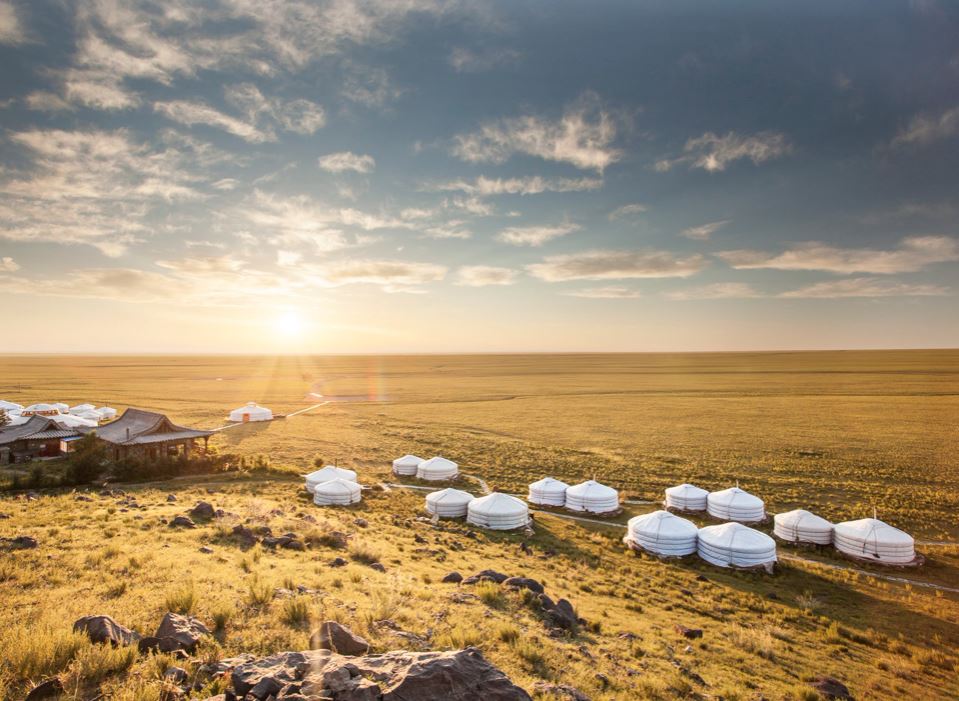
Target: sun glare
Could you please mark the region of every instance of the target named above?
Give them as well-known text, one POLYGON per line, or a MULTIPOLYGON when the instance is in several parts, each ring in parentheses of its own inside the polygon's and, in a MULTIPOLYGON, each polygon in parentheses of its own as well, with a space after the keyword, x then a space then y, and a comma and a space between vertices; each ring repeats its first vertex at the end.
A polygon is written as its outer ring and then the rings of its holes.
POLYGON ((303 331, 303 323, 299 315, 294 311, 286 311, 277 316, 274 322, 275 329, 281 334, 287 336, 299 336, 303 331))

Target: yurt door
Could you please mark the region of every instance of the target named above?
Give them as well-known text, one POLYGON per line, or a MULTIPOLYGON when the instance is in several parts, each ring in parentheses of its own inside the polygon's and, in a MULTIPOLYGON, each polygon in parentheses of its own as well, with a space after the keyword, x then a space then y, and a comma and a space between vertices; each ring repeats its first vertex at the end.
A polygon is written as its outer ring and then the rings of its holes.
POLYGON ((245 412, 242 416, 242 423, 246 423, 250 421, 250 414, 245 412))

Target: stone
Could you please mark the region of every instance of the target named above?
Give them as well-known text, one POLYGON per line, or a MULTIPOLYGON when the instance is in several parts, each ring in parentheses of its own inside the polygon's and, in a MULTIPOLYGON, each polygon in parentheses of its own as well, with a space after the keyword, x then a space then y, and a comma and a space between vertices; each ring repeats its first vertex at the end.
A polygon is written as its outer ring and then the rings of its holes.
POLYGON ((30 536, 18 536, 9 540, 10 546, 13 549, 34 549, 38 547, 38 541, 34 538, 30 536))
POLYGON ((367 528, 369 524, 365 518, 361 517, 354 519, 353 523, 358 527, 363 528, 367 528))
POLYGON ((342 655, 354 656, 366 654, 369 650, 369 643, 361 637, 356 635, 348 628, 334 621, 325 621, 311 637, 311 646, 320 649, 332 650, 342 655))
POLYGON ((590 701, 589 697, 579 690, 569 685, 563 684, 557 684, 541 681, 535 683, 533 687, 534 692, 539 694, 569 701, 590 701))
POLYGON ((459 583, 463 581, 462 575, 459 572, 453 571, 446 574, 442 579, 442 583, 459 583))
POLYGON ((208 546, 202 546, 199 548, 199 552, 205 554, 211 554, 214 552, 213 548, 212 548, 208 546))
POLYGON ((827 699, 851 700, 853 698, 848 689, 842 682, 830 677, 821 676, 816 678, 810 685, 814 690, 827 699))
POLYGON ((65 693, 64 688, 59 678, 54 677, 43 681, 32 688, 23 701, 39 701, 46 699, 55 698, 65 693))
POLYGON ((373 562, 368 566, 372 569, 379 572, 385 572, 386 570, 385 566, 379 562, 373 562))
POLYGON ((535 593, 540 594, 544 593, 544 587, 536 580, 524 577, 508 577, 502 584, 506 587, 514 589, 527 589, 535 593))
POLYGON ((297 551, 306 551, 306 546, 304 542, 300 540, 292 539, 284 543, 281 547, 292 550, 297 551))
POLYGON ((124 646, 136 643, 140 638, 139 634, 121 625, 109 616, 105 615, 94 615, 80 618, 73 625, 74 632, 85 633, 93 643, 109 643, 114 646, 124 646))
POLYGON ((173 666, 175 667, 169 667, 163 674, 164 679, 180 686, 184 685, 189 680, 189 673, 183 668, 173 666))
POLYGON ((182 645, 180 641, 173 637, 167 637, 145 636, 138 641, 138 651, 144 654, 151 653, 174 653, 178 651, 182 651, 182 645))
POLYGON ((191 528, 195 527, 195 523, 192 519, 187 516, 179 515, 172 519, 170 523, 170 527, 180 527, 191 528))
POLYGON ((697 639, 703 637, 703 629, 696 629, 688 628, 682 625, 676 624, 674 627, 675 631, 682 636, 688 639, 697 639))
POLYGON ((215 509, 210 503, 203 501, 199 501, 189 513, 192 518, 202 520, 209 520, 215 518, 215 509))
POLYGON ((166 500, 166 501, 170 503, 175 502, 178 500, 176 495, 171 493, 167 495, 166 500))
POLYGON ((329 566, 332 567, 341 567, 347 564, 347 560, 341 557, 337 557, 330 561, 329 566))
POLYGON ((552 608, 547 611, 547 617, 554 626, 567 630, 574 630, 579 623, 579 619, 571 603, 565 599, 559 599, 552 608))
POLYGON ((172 638, 178 641, 183 649, 189 652, 193 652, 201 637, 210 634, 209 630, 199 619, 192 617, 169 612, 163 618, 155 634, 156 638, 172 638))
POLYGON ((485 569, 480 572, 469 577, 463 580, 463 584, 475 584, 482 581, 491 581, 501 585, 505 580, 509 578, 508 576, 490 569, 485 569))
POLYGON ((256 537, 253 531, 249 528, 240 524, 236 524, 232 530, 232 535, 237 537, 249 544, 256 542, 256 537))

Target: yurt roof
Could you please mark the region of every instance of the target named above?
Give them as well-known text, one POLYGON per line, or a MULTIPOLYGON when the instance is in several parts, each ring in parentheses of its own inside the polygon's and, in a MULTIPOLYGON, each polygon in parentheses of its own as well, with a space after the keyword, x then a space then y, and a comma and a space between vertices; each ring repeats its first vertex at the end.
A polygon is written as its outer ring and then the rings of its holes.
POLYGON ((568 488, 567 493, 576 496, 594 498, 606 498, 618 496, 616 490, 593 480, 589 480, 568 488))
POLYGON ((526 503, 516 498, 506 494, 495 492, 489 495, 475 499, 470 502, 470 510, 477 513, 489 515, 511 515, 525 513, 529 510, 526 503))
POLYGON ((247 411, 253 409, 257 409, 262 410, 269 411, 269 408, 259 405, 255 402, 248 402, 242 406, 232 411, 247 411))
POLYGON ((329 465, 314 471, 306 475, 305 478, 310 481, 322 480, 329 481, 339 479, 344 479, 355 480, 356 474, 354 471, 334 466, 329 465))
POLYGON ((8 412, 13 411, 17 411, 23 409, 22 405, 4 400, 0 400, 0 408, 8 412))
POLYGON ((96 419, 91 419, 76 415, 68 414, 61 414, 49 417, 58 423, 72 428, 81 427, 97 427, 99 422, 99 417, 96 419))
POLYGON ((407 454, 393 461, 394 464, 409 465, 418 465, 422 462, 424 462, 424 459, 412 454, 407 454))
POLYGON ((836 532, 846 537, 863 540, 872 539, 888 543, 914 544, 914 539, 908 534, 880 520, 873 518, 865 518, 863 519, 839 523, 834 526, 836 532))
POLYGON ((452 488, 448 488, 427 494, 426 500, 431 503, 462 504, 471 502, 475 497, 471 494, 464 491, 452 488))
POLYGON ((78 413, 87 411, 91 411, 95 409, 94 405, 87 403, 83 403, 72 407, 68 410, 72 413, 78 413))
POLYGON ((455 469, 459 466, 454 462, 446 458, 439 456, 435 456, 422 462, 419 466, 425 469, 436 468, 447 469, 451 468, 455 469))
POLYGON ((736 522, 730 522, 718 525, 705 527, 699 530, 699 539, 709 544, 719 547, 746 552, 756 551, 763 552, 775 547, 775 541, 765 534, 736 522))
POLYGON ((665 493, 672 496, 697 497, 705 497, 710 493, 706 490, 688 483, 684 483, 673 487, 670 487, 665 490, 665 493))
POLYGON ((739 506, 748 506, 763 507, 763 501, 759 498, 737 487, 732 487, 725 490, 710 493, 708 498, 723 503, 730 504, 735 503, 739 506))
POLYGON ((832 528, 833 524, 827 520, 811 512, 801 509, 790 511, 774 515, 774 522, 781 525, 793 527, 801 527, 805 529, 818 530, 827 530, 832 528))
POLYGON ((361 489, 358 484, 352 481, 344 479, 335 479, 318 484, 315 489, 314 494, 318 493, 324 495, 333 496, 354 494, 361 489))
POLYGON ((63 411, 67 411, 69 410, 69 406, 67 403, 63 402, 55 402, 54 401, 53 406, 62 410, 63 411))
POLYGON ((529 488, 544 491, 565 492, 569 487, 568 483, 549 477, 544 477, 544 478, 529 485, 529 488))
POLYGON ((98 412, 117 413, 117 410, 111 407, 107 406, 103 406, 96 409, 97 413, 98 412))
POLYGON ((47 403, 37 403, 27 407, 22 411, 51 411, 60 410, 60 405, 47 403))
POLYGON ((628 521, 628 527, 630 531, 637 531, 649 533, 657 533, 664 536, 689 537, 696 535, 699 530, 695 524, 688 520, 677 516, 667 511, 661 510, 634 517, 628 521))

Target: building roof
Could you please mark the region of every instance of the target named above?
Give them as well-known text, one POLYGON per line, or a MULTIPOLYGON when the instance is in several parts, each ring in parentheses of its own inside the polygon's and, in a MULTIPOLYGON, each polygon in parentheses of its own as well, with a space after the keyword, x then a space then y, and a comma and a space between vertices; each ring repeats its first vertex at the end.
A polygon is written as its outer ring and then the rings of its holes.
POLYGON ((129 408, 117 419, 111 423, 94 429, 98 438, 115 445, 134 445, 184 439, 206 437, 212 435, 213 431, 193 429, 175 424, 169 418, 162 414, 134 408, 129 408))
POLYGON ((78 431, 65 426, 59 423, 52 417, 35 415, 31 417, 24 423, 0 429, 0 445, 9 444, 21 440, 59 438, 81 435, 78 431))

